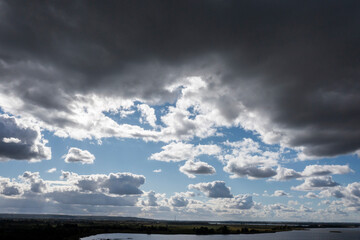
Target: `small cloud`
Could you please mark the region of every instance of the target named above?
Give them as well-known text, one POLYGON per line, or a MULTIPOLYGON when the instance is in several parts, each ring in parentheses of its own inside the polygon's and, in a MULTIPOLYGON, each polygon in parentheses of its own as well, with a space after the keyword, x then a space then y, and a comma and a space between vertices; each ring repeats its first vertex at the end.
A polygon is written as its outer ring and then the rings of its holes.
POLYGON ((95 159, 95 156, 88 151, 73 147, 69 149, 68 153, 64 156, 65 160, 65 162, 70 163, 75 162, 79 162, 83 164, 93 164, 95 159))
POLYGON ((4 137, 2 141, 5 143, 19 143, 22 141, 20 139, 12 137, 8 138, 4 137))
POLYGON ((290 195, 284 191, 282 190, 277 190, 270 196, 275 197, 280 197, 285 196, 289 197, 290 195))
POLYGON ((49 173, 53 173, 56 172, 57 169, 56 168, 52 168, 46 171, 49 173))
POLYGON ((180 172, 184 173, 185 174, 190 178, 195 178, 195 174, 199 174, 208 175, 214 174, 216 171, 214 167, 204 162, 199 161, 195 162, 196 161, 189 160, 184 165, 179 168, 180 172))
POLYGON ((162 171, 162 169, 156 169, 152 171, 155 173, 161 173, 162 171))

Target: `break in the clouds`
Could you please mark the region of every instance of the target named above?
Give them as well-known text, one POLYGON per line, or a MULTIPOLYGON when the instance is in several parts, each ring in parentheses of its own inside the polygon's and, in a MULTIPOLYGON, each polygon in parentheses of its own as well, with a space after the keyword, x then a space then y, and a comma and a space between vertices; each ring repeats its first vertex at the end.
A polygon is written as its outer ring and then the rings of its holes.
POLYGON ((70 163, 76 163, 76 162, 84 164, 93 164, 95 159, 95 156, 88 151, 77 148, 71 147, 66 155, 64 155, 65 162, 70 163))

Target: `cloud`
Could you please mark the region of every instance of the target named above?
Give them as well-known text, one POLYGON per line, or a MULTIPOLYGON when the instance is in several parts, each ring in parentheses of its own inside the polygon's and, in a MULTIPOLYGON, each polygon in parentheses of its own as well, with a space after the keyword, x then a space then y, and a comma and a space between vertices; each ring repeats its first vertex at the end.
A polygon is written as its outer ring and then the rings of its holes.
POLYGON ((59 203, 65 204, 69 204, 92 205, 100 205, 123 206, 134 206, 137 201, 137 197, 125 196, 118 197, 110 196, 100 193, 83 193, 75 191, 65 191, 63 192, 55 191, 46 194, 45 196, 59 203))
POLYGON ((212 182, 193 184, 188 185, 188 188, 191 189, 195 189, 200 191, 210 198, 232 198, 233 196, 230 192, 231 189, 225 185, 225 182, 221 181, 214 181, 212 182))
POLYGON ((193 161, 189 160, 191 161, 186 161, 185 165, 184 165, 179 168, 180 172, 184 173, 185 174, 190 178, 194 178, 196 177, 195 174, 203 174, 210 175, 215 173, 216 171, 214 167, 204 162, 198 161, 193 161))
POLYGON ((191 201, 187 198, 194 195, 193 194, 192 192, 186 192, 184 193, 175 193, 175 195, 171 197, 170 196, 169 202, 172 207, 186 207, 190 202, 191 201))
POLYGON ((318 190, 322 190, 323 188, 334 187, 339 185, 338 183, 334 182, 330 176, 323 176, 321 177, 312 177, 306 178, 303 184, 291 188, 292 190, 305 191, 318 190))
POLYGON ((30 188, 31 192, 38 193, 42 193, 46 192, 48 187, 44 181, 40 178, 39 172, 35 172, 25 171, 21 177, 25 180, 30 182, 31 183, 30 188))
POLYGON ((189 144, 181 142, 173 142, 169 144, 162 147, 163 150, 161 152, 152 154, 149 159, 154 160, 169 162, 178 162, 188 160, 194 160, 197 156, 204 155, 216 155, 221 152, 221 148, 216 145, 198 145, 194 146, 193 144, 189 144))
POLYGON ((154 191, 150 191, 146 193, 146 195, 148 199, 144 201, 143 201, 140 203, 144 206, 150 206, 155 207, 153 206, 158 206, 157 199, 158 199, 154 191))
MULTIPOLYGON (((98 174, 92 175, 80 175, 70 172, 62 172, 63 176, 62 181, 50 181, 42 179, 38 172, 25 171, 18 179, 12 179, 0 178, 0 191, 3 196, 14 198, 14 203, 8 203, 8 209, 13 209, 17 212, 32 210, 39 211, 47 206, 58 211, 60 206, 67 205, 64 209, 68 209, 76 206, 80 206, 84 208, 91 206, 95 207, 116 206, 135 206, 142 192, 138 187, 144 183, 145 177, 129 173, 120 173, 105 175, 98 174), (19 205, 22 199, 27 208, 19 205), (28 201, 28 205, 25 204, 28 201)), ((151 196, 153 193, 149 193, 150 202, 154 200, 151 196)), ((83 210, 76 210, 80 213, 83 210)), ((6 202, 6 199, 1 200, 6 202)))
POLYGON ((93 164, 95 159, 95 156, 88 151, 79 149, 80 148, 71 147, 66 155, 64 156, 65 162, 69 163, 78 162, 84 164, 93 164))
POLYGON ((23 190, 22 191, 21 185, 18 184, 13 182, 9 179, 8 178, 4 178, 0 177, 0 192, 2 195, 9 196, 16 196, 22 194, 23 190))
POLYGON ((278 166, 276 175, 269 180, 272 180, 281 181, 293 179, 304 179, 310 177, 323 176, 339 174, 346 174, 354 171, 347 165, 309 165, 305 167, 305 168, 302 172, 298 172, 292 169, 285 168, 280 166, 278 166))
POLYGON ((302 177, 302 174, 292 169, 285 168, 280 166, 279 165, 276 171, 277 172, 275 176, 273 176, 271 180, 281 181, 294 179, 302 177))
POLYGON ((3 189, 1 193, 4 195, 9 196, 20 195, 21 192, 19 188, 15 186, 7 186, 3 187, 3 189))
POLYGON ((341 200, 338 205, 344 206, 346 207, 348 211, 356 211, 356 212, 360 211, 360 182, 354 182, 352 183, 351 183, 346 186, 338 186, 334 188, 332 188, 326 189, 320 192, 321 197, 334 197, 341 200))
POLYGON ((63 175, 68 181, 72 181, 78 187, 80 191, 87 192, 104 192, 109 194, 122 195, 133 195, 142 194, 142 191, 138 188, 145 183, 145 177, 142 175, 138 175, 130 173, 111 173, 108 175, 101 174, 85 175, 79 175, 67 172, 63 172, 63 175))
POLYGON ((243 177, 247 177, 251 179, 265 178, 274 177, 277 173, 273 166, 275 166, 279 157, 279 153, 275 152, 267 151, 263 151, 258 143, 253 140, 249 138, 245 138, 241 141, 235 142, 227 142, 224 144, 231 147, 231 152, 219 158, 226 163, 225 167, 223 168, 225 172, 232 174, 231 178, 243 177))
POLYGON ((11 117, 5 114, 0 114, 0 160, 24 160, 37 161, 45 159, 47 160, 51 158, 51 149, 46 146, 47 141, 43 139, 39 128, 26 123, 14 117, 11 117))
POLYGON ((117 124, 101 113, 104 108, 94 112, 81 110, 82 115, 76 113, 79 98, 93 94, 99 97, 139 100, 153 104, 172 103, 178 97, 179 91, 172 87, 180 79, 191 76, 201 76, 208 85, 190 89, 181 94, 203 101, 195 104, 195 116, 181 106, 169 107, 168 117, 161 118, 167 128, 160 135, 164 138, 181 139, 214 135, 221 119, 225 125, 241 126, 247 130, 256 131, 267 144, 277 143, 294 148, 301 148, 305 158, 332 156, 354 152, 360 149, 358 138, 359 102, 358 63, 356 53, 358 29, 357 1, 329 3, 322 13, 316 10, 322 7, 322 3, 305 3, 300 7, 292 2, 282 0, 275 8, 268 2, 211 1, 204 3, 189 1, 179 1, 169 4, 165 2, 146 4, 134 1, 129 4, 114 2, 105 5, 73 2, 63 3, 54 2, 32 3, 33 11, 27 12, 30 5, 6 0, 2 5, 2 18, 0 44, 2 82, 0 87, 1 105, 4 111, 17 115, 33 117, 58 135, 69 136, 79 139, 115 136, 158 140, 159 134, 132 126, 117 124), (150 24, 155 31, 151 31, 144 27, 150 24), (136 21, 131 21, 134 15, 139 16, 136 21), (186 16, 195 16, 190 21, 186 16), (143 39, 148 39, 147 43, 143 45, 143 39), (339 16, 346 11, 346 17, 339 16), (248 22, 249 16, 255 20, 248 22), (264 22, 268 31, 264 32, 264 22))
POLYGON ((311 176, 321 176, 339 174, 346 174, 353 171, 354 170, 350 169, 348 165, 307 165, 302 173, 302 176, 306 177, 311 176))
POLYGON ((314 193, 312 192, 308 192, 304 197, 312 199, 317 198, 319 197, 314 193))
POLYGON ((49 173, 53 173, 57 171, 57 169, 56 168, 52 168, 46 171, 49 173))
POLYGON ((215 209, 217 209, 221 211, 227 211, 236 209, 237 210, 248 210, 252 208, 255 205, 253 201, 252 196, 246 195, 237 195, 231 198, 221 198, 211 199, 210 202, 211 205, 215 205, 215 209))
POLYGON ((271 196, 277 197, 288 196, 289 196, 289 194, 282 190, 278 190, 274 191, 274 192, 271 196))
POLYGON ((162 169, 156 169, 152 171, 155 173, 161 173, 162 171, 162 169))
POLYGON ((156 121, 157 119, 155 114, 155 110, 147 105, 145 104, 138 104, 137 107, 141 114, 141 119, 140 117, 141 122, 143 121, 147 122, 150 126, 155 127, 156 127, 156 121))

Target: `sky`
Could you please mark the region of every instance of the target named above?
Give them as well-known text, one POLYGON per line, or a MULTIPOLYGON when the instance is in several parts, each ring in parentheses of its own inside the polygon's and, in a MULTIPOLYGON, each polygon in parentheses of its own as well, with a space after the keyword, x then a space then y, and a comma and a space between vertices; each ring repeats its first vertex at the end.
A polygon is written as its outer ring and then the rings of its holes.
POLYGON ((0 213, 18 213, 129 216, 172 220, 305 221, 360 221, 360 47, 360 1, 293 1, 277 0, 273 1, 167 0, 139 1, 36 1, 0 0, 0 213))

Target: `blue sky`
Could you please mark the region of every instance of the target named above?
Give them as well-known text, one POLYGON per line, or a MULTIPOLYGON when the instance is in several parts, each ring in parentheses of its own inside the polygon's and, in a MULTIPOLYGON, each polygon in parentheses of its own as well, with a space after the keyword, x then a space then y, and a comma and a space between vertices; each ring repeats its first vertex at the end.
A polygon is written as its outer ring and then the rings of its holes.
POLYGON ((325 12, 319 12, 320 2, 304 3, 304 9, 286 1, 280 1, 278 7, 270 7, 268 2, 239 1, 219 2, 214 1, 180 2, 155 1, 151 3, 109 1, 107 5, 100 2, 50 3, 0 1, 1 23, 0 32, 0 213, 38 213, 150 217, 159 219, 206 220, 359 221, 360 201, 360 143, 360 103, 358 63, 356 55, 358 26, 357 2, 330 3, 325 12), (340 8, 348 13, 337 19, 326 11, 341 15, 340 8), (337 34, 340 28, 345 34, 337 34), (31 15, 27 9, 34 9, 31 15))

